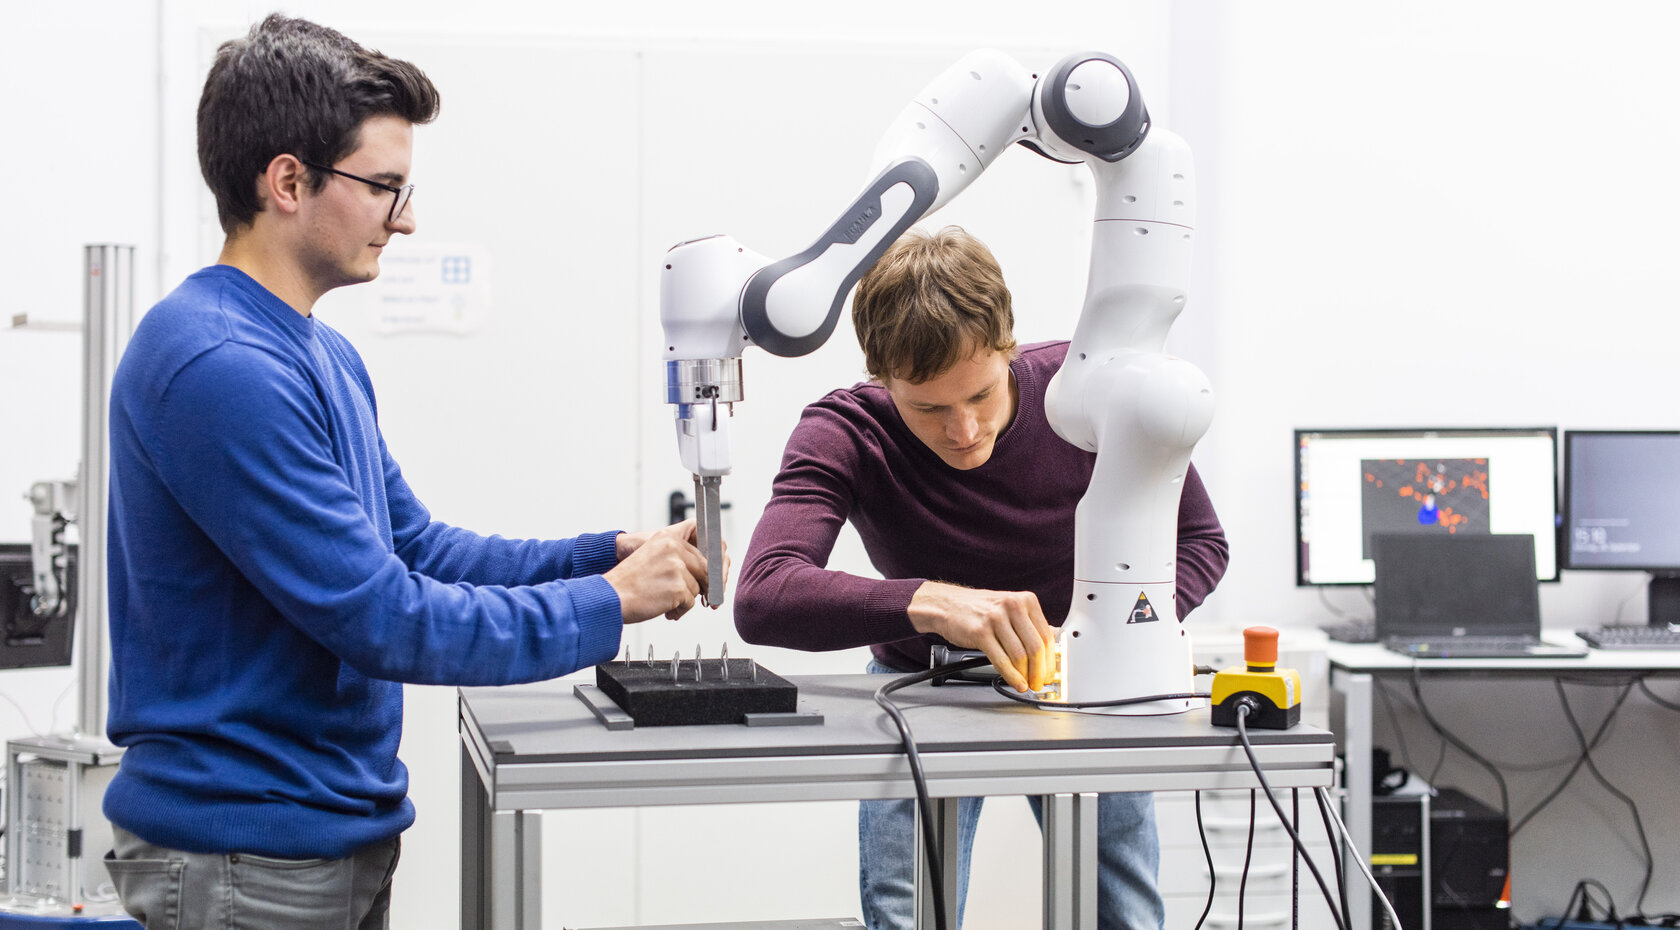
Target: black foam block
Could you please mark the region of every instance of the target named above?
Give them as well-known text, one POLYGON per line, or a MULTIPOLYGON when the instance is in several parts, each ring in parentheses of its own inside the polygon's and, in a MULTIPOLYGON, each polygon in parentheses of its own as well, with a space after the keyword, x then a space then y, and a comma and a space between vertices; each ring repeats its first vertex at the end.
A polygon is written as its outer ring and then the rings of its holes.
POLYGON ((654 726, 741 723, 745 714, 794 713, 797 709, 797 686, 759 666, 754 680, 752 659, 692 659, 679 661, 674 681, 671 662, 608 662, 597 666, 597 686, 635 721, 636 726, 654 726), (696 662, 701 672, 696 681, 696 662), (726 678, 724 662, 728 662, 726 678))

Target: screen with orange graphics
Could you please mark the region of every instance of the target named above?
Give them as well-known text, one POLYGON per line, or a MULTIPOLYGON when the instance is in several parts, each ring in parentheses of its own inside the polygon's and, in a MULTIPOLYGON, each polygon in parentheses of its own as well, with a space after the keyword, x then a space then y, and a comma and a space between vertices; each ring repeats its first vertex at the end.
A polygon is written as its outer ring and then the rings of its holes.
POLYGON ((1539 580, 1557 580, 1558 505, 1557 430, 1552 428, 1295 429, 1297 585, 1371 584, 1375 573, 1371 552, 1371 538, 1378 533, 1463 534, 1531 534, 1535 537, 1536 575, 1539 580))

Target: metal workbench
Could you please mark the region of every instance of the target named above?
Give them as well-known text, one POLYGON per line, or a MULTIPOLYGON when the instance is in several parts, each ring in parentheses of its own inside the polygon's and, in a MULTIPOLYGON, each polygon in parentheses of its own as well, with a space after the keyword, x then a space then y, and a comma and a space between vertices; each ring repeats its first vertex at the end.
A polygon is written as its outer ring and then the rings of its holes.
MULTIPOLYGON (((535 813, 547 809, 898 798, 914 798, 914 787, 896 728, 871 698, 886 676, 796 676, 800 712, 822 714, 823 725, 759 727, 732 725, 608 730, 572 692, 573 680, 500 688, 462 688, 459 699, 462 751, 462 927, 468 930, 536 930, 541 916, 540 825, 535 813)), ((988 688, 970 685, 918 686, 896 693, 918 740, 945 862, 954 862, 956 799, 964 796, 1044 795, 1045 928, 1095 928, 1097 792, 1249 788, 1259 785, 1234 731, 1211 726, 1207 709, 1159 717, 1122 717, 1042 710, 1008 701, 988 688)), ((1251 731, 1251 741, 1273 788, 1330 786, 1335 742, 1328 732, 1302 725, 1287 731, 1251 731)), ((919 926, 931 926, 931 906, 919 907, 919 926)), ((954 913, 955 881, 945 883, 950 912, 954 913)))

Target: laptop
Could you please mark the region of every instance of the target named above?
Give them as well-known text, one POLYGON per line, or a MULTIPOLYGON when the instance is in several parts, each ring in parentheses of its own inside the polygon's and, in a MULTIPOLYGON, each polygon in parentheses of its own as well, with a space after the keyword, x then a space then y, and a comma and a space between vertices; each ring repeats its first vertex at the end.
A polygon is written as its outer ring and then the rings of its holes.
POLYGON ((1374 596, 1377 639, 1390 650, 1416 659, 1585 657, 1587 649, 1542 641, 1533 536, 1526 534, 1457 534, 1430 532, 1374 535, 1372 541, 1375 570, 1374 596))

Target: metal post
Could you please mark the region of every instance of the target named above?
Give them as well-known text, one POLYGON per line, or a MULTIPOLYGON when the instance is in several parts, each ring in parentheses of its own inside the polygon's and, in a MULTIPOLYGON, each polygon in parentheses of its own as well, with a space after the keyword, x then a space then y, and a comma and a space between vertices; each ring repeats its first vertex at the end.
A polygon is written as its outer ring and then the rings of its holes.
POLYGON ((1099 795, 1094 793, 1046 795, 1042 799, 1044 913, 1043 924, 1044 930, 1095 930, 1097 925, 1098 813, 1099 795))
POLYGON ((134 246, 108 244, 86 245, 84 282, 82 462, 78 491, 79 569, 78 578, 81 632, 77 642, 80 661, 79 711, 76 734, 103 739, 107 709, 108 617, 105 579, 107 526, 109 397, 112 375, 134 325, 134 246))
MULTIPOLYGON (((949 921, 955 926, 960 902, 958 896, 959 874, 959 798, 930 798, 930 814, 934 820, 935 856, 940 865, 944 906, 949 921)), ((915 892, 914 925, 918 930, 935 927, 934 897, 921 823, 922 812, 919 804, 913 804, 916 810, 914 829, 915 892)))
POLYGON ((541 832, 540 811, 496 811, 492 808, 489 814, 490 832, 487 854, 489 861, 489 930, 537 930, 541 922, 541 832))
POLYGON ((491 811, 485 788, 463 740, 460 751, 461 766, 460 783, 461 798, 460 861, 460 930, 489 930, 489 897, 491 886, 487 866, 489 859, 486 839, 491 811))
MULTIPOLYGON (((1332 722, 1344 757, 1344 819, 1353 848, 1343 851, 1347 875, 1360 875, 1359 855, 1369 856, 1371 848, 1372 820, 1373 676, 1369 673, 1333 669, 1331 675, 1332 722)), ((1372 930, 1372 901, 1370 887, 1361 881, 1350 881, 1347 893, 1351 922, 1350 930, 1372 930)), ((1424 880, 1427 888, 1428 876, 1425 872, 1424 880)))

